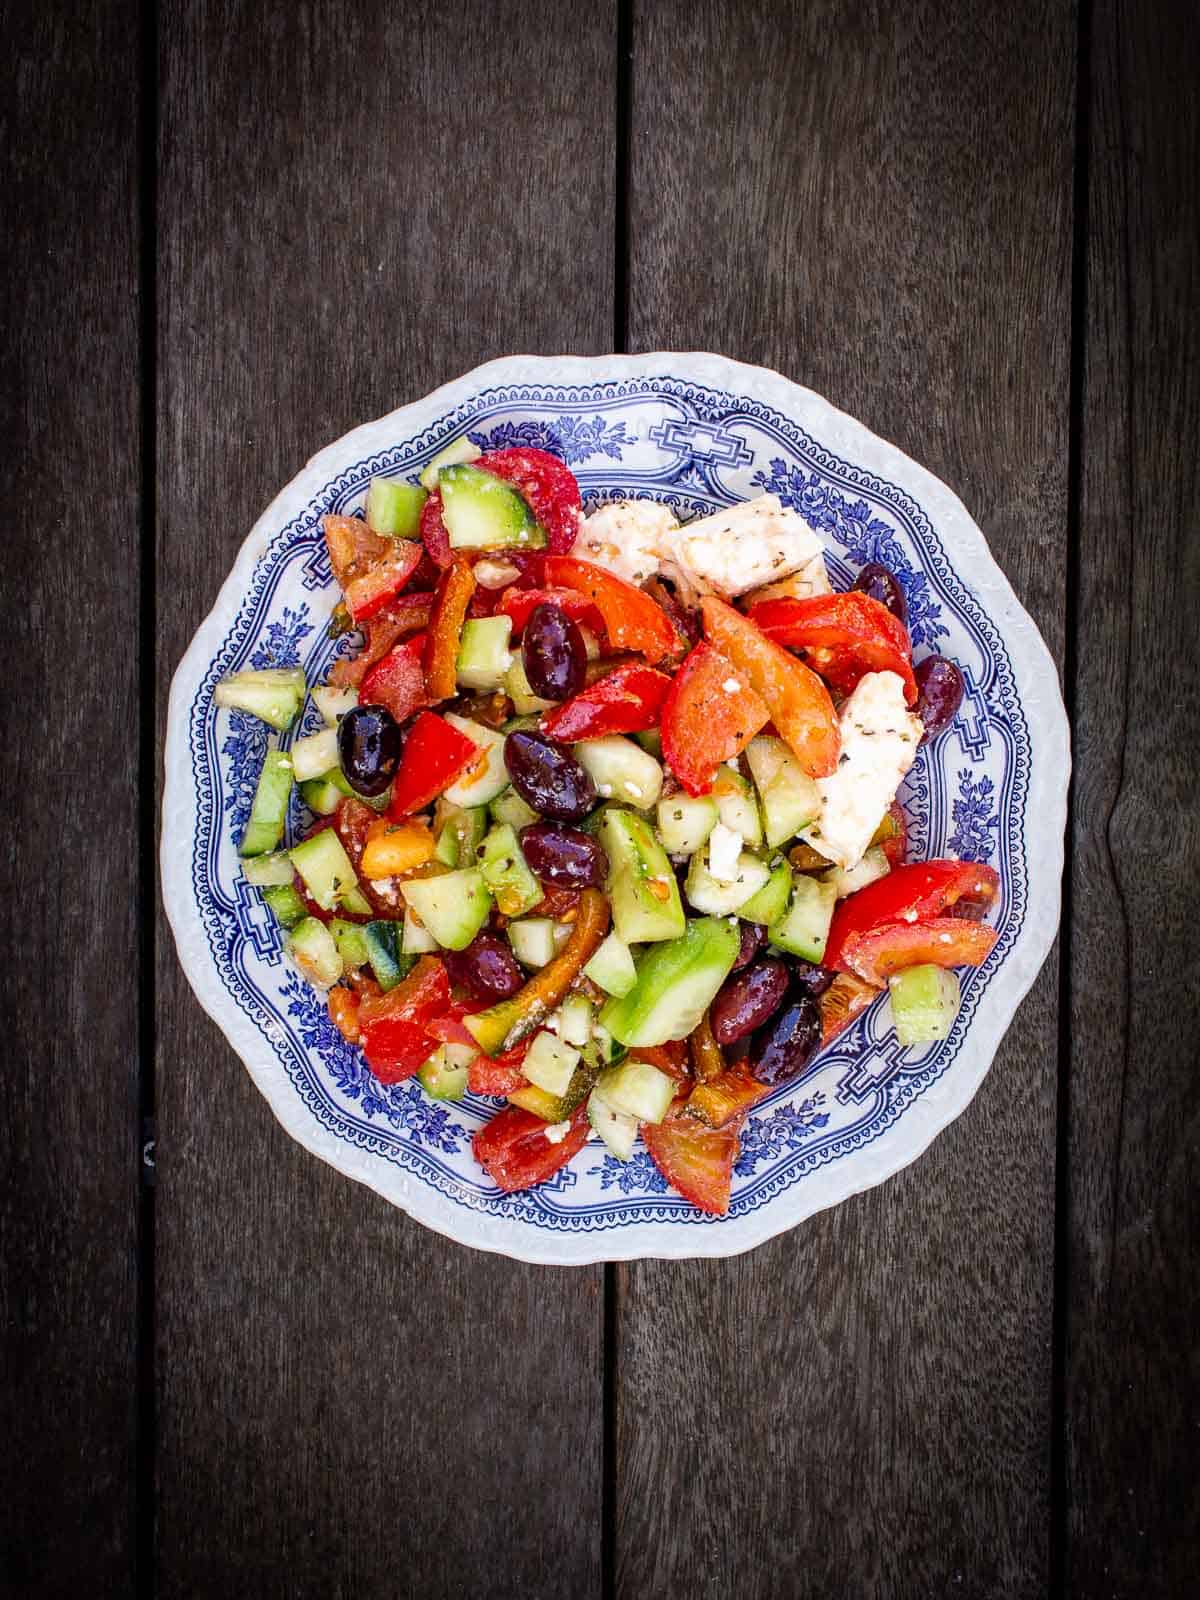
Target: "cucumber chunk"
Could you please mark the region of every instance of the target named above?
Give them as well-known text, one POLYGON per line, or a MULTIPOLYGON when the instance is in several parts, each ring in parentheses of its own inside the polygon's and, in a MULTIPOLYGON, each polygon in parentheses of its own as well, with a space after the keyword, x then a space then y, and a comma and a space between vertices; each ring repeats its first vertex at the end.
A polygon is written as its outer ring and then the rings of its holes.
POLYGON ((328 816, 333 815, 344 797, 341 789, 327 774, 317 778, 308 780, 299 785, 300 796, 306 807, 316 816, 328 816))
POLYGON ((484 840, 481 852, 481 868, 484 880, 500 912, 507 917, 518 918, 535 908, 544 898, 543 887, 526 863, 515 832, 509 824, 499 824, 490 831, 484 840))
POLYGON ((428 491, 432 491, 438 487, 439 471, 453 465, 473 463, 483 452, 465 435, 448 444, 433 456, 419 475, 419 484, 428 491))
POLYGON ((733 878, 728 881, 716 878, 710 870, 706 852, 701 851, 692 857, 685 885, 686 898, 694 909, 706 915, 724 916, 740 912, 741 908, 767 885, 771 874, 767 866, 755 856, 745 852, 739 853, 733 878))
POLYGON ((646 819, 628 810, 616 808, 606 811, 597 834, 609 861, 607 888, 612 907, 614 930, 625 944, 676 939, 684 933, 686 921, 675 876, 668 858, 646 819))
POLYGON ((419 538, 421 513, 428 496, 427 489, 384 476, 372 477, 368 488, 365 510, 367 525, 376 533, 387 536, 410 539, 419 538))
POLYGON ((817 820, 821 813, 821 796, 816 784, 801 768, 788 746, 781 740, 772 736, 760 735, 751 741, 745 753, 759 795, 764 823, 765 841, 770 848, 776 848, 791 838, 802 828, 817 820))
POLYGON ((425 1090, 433 1099, 449 1101, 462 1099, 467 1092, 470 1063, 478 1053, 473 1047, 451 1042, 443 1043, 423 1064, 416 1075, 425 1090))
POLYGON ((370 910, 369 902, 362 901, 353 867, 334 828, 326 828, 293 847, 289 853, 293 864, 303 881, 310 898, 324 910, 331 911, 340 904, 360 915, 352 896, 356 893, 367 914, 370 910))
POLYGON ((393 921, 377 920, 366 925, 362 930, 366 956, 382 991, 387 992, 398 984, 407 974, 415 963, 416 956, 402 952, 400 945, 401 925, 393 921))
POLYGON ((740 947, 740 935, 735 920, 707 918, 688 922, 684 936, 647 950, 637 963, 637 982, 625 996, 611 1000, 601 1010, 599 1023, 628 1047, 651 1046, 686 1037, 693 1031, 732 968, 740 947))
POLYGON ((582 741, 571 745, 572 753, 592 776, 599 796, 635 806, 640 810, 652 810, 660 797, 663 783, 663 770, 658 761, 630 739, 616 734, 606 737, 582 741))
POLYGON ((763 835, 754 788, 727 762, 718 767, 713 783, 712 796, 718 808, 719 820, 727 827, 740 835, 747 844, 754 845, 761 843, 763 835))
POLYGON ((636 968, 632 954, 627 944, 615 933, 609 933, 584 968, 584 974, 611 996, 619 997, 628 993, 636 981, 636 968))
POLYGON ((437 835, 435 859, 451 868, 474 865, 478 849, 486 832, 487 812, 485 807, 464 808, 448 803, 442 796, 435 811, 434 824, 437 835))
POLYGON ((368 959, 368 953, 365 928, 361 925, 337 918, 332 918, 328 925, 346 970, 366 966, 368 959))
POLYGON ((532 968, 540 968, 548 964, 570 935, 569 924, 558 924, 548 918, 524 917, 509 924, 506 931, 514 954, 522 965, 532 968))
POLYGON ((343 961, 330 930, 317 918, 308 916, 296 925, 290 934, 287 943, 287 952, 303 975, 318 988, 328 989, 342 977, 344 968, 343 961))
POLYGON ((590 1001, 582 993, 568 994, 559 1009, 554 1030, 564 1042, 581 1050, 589 1044, 592 1035, 593 1009, 590 1001))
POLYGON ((476 548, 489 549, 510 546, 545 547, 545 535, 522 496, 506 481, 482 469, 466 464, 444 466, 438 473, 437 485, 442 497, 442 515, 451 548, 476 548))
POLYGON ((929 964, 923 964, 901 970, 889 978, 888 987, 897 1040, 905 1047, 942 1040, 948 1037, 961 1005, 961 986, 956 972, 929 964))
POLYGON ((262 893, 263 899, 277 922, 285 929, 291 929, 307 915, 304 905, 290 880, 286 885, 269 885, 263 888, 262 893))
POLYGON ((692 798, 680 792, 668 799, 659 799, 656 810, 656 825, 658 836, 663 846, 670 854, 691 856, 701 849, 719 819, 717 802, 710 796, 692 798))
POLYGON ((610 1154, 616 1159, 623 1162, 631 1159, 638 1132, 638 1118, 613 1109, 595 1087, 588 1100, 587 1113, 589 1123, 599 1136, 610 1154))
POLYGON ((580 1051, 546 1029, 536 1034, 522 1063, 521 1070, 530 1083, 550 1094, 559 1097, 565 1093, 581 1059, 580 1051))
POLYGON ((299 713, 305 694, 305 680, 303 670, 298 667, 247 670, 232 674, 216 685, 213 702, 219 707, 246 712, 267 723, 280 732, 286 731, 299 713))
POLYGON ((265 757, 252 803, 251 811, 239 847, 239 856, 246 858, 274 852, 282 839, 294 776, 291 754, 277 750, 269 750, 265 757))
POLYGON ((294 870, 287 851, 279 851, 245 859, 241 863, 242 874, 248 883, 257 887, 292 885, 294 877, 294 870))
POLYGON ((311 690, 311 697, 321 714, 327 726, 336 727, 338 720, 358 703, 358 694, 355 688, 341 688, 330 685, 318 685, 311 690))
POLYGON ((464 950, 484 924, 492 908, 492 900, 479 868, 464 868, 435 877, 405 881, 399 886, 406 903, 413 908, 424 926, 441 947, 452 950, 464 950))
POLYGON ((514 661, 509 649, 511 620, 506 614, 489 617, 469 619, 462 626, 455 674, 459 685, 476 690, 494 690, 501 686, 514 661))
POLYGON ((662 760, 662 741, 661 730, 657 728, 636 732, 633 737, 642 749, 658 760, 662 760))
POLYGON ((841 900, 887 875, 891 869, 886 855, 881 847, 873 846, 868 849, 860 861, 851 868, 836 867, 829 875, 835 887, 836 898, 841 900))
POLYGON ((517 831, 538 821, 539 816, 510 785, 491 801, 488 808, 493 821, 510 825, 517 831))
POLYGON ((403 955, 415 957, 421 954, 435 952, 438 948, 438 943, 432 935, 415 917, 411 907, 406 907, 402 928, 400 949, 403 955))
POLYGON ((820 963, 824 955, 836 900, 836 891, 834 882, 796 873, 789 905, 785 915, 768 929, 769 942, 781 949, 814 963, 820 963))
POLYGON ((291 753, 296 780, 302 782, 319 778, 331 769, 339 767, 338 737, 336 728, 323 728, 317 732, 297 740, 292 747, 291 753))
POLYGON ((534 694, 525 671, 522 653, 518 649, 513 655, 504 680, 505 690, 513 702, 514 709, 518 715, 536 714, 550 709, 555 704, 534 694))
POLYGON ((601 1073, 596 1085, 604 1102, 613 1109, 639 1121, 657 1124, 664 1119, 675 1096, 677 1086, 674 1079, 648 1062, 632 1056, 624 1062, 601 1073))
POLYGON ((471 719, 447 712, 444 719, 487 753, 487 760, 478 769, 470 769, 444 792, 444 798, 452 804, 465 808, 482 806, 495 798, 509 785, 509 777, 504 760, 505 735, 471 719))
POLYGON ((748 900, 736 909, 740 919, 769 926, 782 918, 786 913, 792 889, 792 873, 787 861, 780 861, 771 871, 766 883, 748 900))

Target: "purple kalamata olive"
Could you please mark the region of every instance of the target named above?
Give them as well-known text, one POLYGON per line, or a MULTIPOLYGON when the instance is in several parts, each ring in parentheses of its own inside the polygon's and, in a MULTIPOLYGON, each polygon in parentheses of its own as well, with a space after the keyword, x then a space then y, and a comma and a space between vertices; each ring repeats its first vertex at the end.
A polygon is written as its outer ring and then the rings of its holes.
POLYGON ((525 627, 522 643, 522 654, 525 673, 533 693, 547 700, 562 701, 578 693, 583 688, 587 661, 586 647, 580 628, 562 609, 551 603, 542 602, 533 608, 525 627))
POLYGON ((794 957, 788 962, 794 988, 800 992, 817 998, 829 988, 835 975, 831 970, 798 957, 794 957))
POLYGON ((964 693, 964 679, 958 666, 947 658, 934 655, 923 660, 913 668, 918 690, 918 699, 914 709, 923 724, 922 744, 930 742, 946 729, 957 715, 964 693))
POLYGON ((863 567, 854 583, 853 587, 884 605, 888 610, 907 626, 907 599, 899 579, 890 569, 880 563, 872 562, 863 567))
POLYGON ((800 1073, 814 1054, 820 1042, 822 1029, 820 1009, 815 999, 808 995, 800 995, 792 998, 754 1038, 749 1057, 752 1072, 761 1082, 774 1085, 790 1080, 800 1073))
POLYGON ((606 855, 598 840, 577 828, 549 823, 537 823, 524 828, 520 835, 521 848, 530 869, 541 880, 564 888, 577 889, 602 886, 607 873, 608 863, 606 855))
POLYGON ((789 975, 783 961, 768 956, 727 979, 711 1004, 709 1018, 713 1033, 718 1044, 725 1046, 763 1026, 782 1004, 789 987, 789 975))
POLYGON ((505 763, 514 788, 523 800, 540 815, 561 821, 571 822, 579 820, 595 807, 597 798, 594 782, 586 770, 564 745, 542 735, 527 731, 514 731, 508 735, 505 744, 505 763))
POLYGON ((441 956, 451 980, 467 989, 476 1000, 490 1003, 509 998, 523 986, 525 978, 507 941, 495 932, 483 931, 462 951, 442 951, 441 956))

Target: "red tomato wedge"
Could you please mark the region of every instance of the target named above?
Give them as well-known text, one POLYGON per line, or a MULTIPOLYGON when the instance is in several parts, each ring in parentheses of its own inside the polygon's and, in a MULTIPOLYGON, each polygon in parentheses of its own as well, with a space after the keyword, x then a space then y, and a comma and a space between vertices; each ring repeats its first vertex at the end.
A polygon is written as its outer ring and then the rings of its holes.
POLYGON ((682 651, 684 643, 663 610, 645 593, 593 563, 562 556, 550 556, 545 561, 545 579, 548 586, 569 588, 587 597, 600 612, 611 648, 641 654, 653 665, 682 651))
POLYGON ((322 526, 333 575, 343 593, 349 584, 385 559, 389 554, 395 541, 373 532, 361 518, 336 515, 328 515, 322 518, 322 526))
POLYGON ((400 594, 420 565, 424 555, 423 546, 412 540, 388 539, 390 550, 383 560, 361 575, 350 580, 344 587, 345 602, 355 622, 361 623, 375 616, 400 594))
POLYGON ((988 910, 999 894, 999 878, 996 870, 984 864, 945 859, 901 866, 839 903, 834 915, 822 964, 830 968, 853 973, 869 982, 881 983, 901 967, 927 962, 945 966, 978 965, 993 948, 996 931, 961 915, 988 910), (959 915, 944 916, 952 907, 959 907, 959 915), (925 937, 931 924, 934 930, 932 939, 925 937))
POLYGON ((723 602, 710 595, 701 602, 706 638, 733 662, 768 708, 769 716, 781 738, 789 745, 804 771, 814 778, 828 776, 836 767, 841 743, 836 714, 828 690, 817 675, 775 642, 767 638, 755 624, 723 602))
POLYGON ((541 723, 542 731, 551 737, 568 742, 651 729, 658 725, 663 705, 672 686, 672 680, 666 674, 637 662, 625 662, 592 685, 544 716, 541 723))
POLYGON ((565 554, 573 544, 582 520, 582 503, 578 483, 573 473, 558 457, 541 449, 517 447, 486 452, 473 464, 510 483, 522 496, 547 535, 548 547, 552 554, 565 554))
POLYGON ((710 791, 719 764, 735 758, 769 719, 768 708, 728 658, 704 641, 692 648, 671 684, 662 709, 662 746, 664 759, 683 787, 694 796, 710 791))
POLYGON ((739 1124, 731 1124, 719 1129, 709 1129, 676 1107, 660 1125, 643 1124, 641 1133, 652 1160, 671 1187, 701 1210, 711 1215, 725 1215, 729 1208, 733 1165, 739 1151, 739 1124))
POLYGON ((431 560, 440 568, 448 567, 451 559, 451 549, 448 532, 442 516, 442 498, 439 491, 434 490, 429 495, 422 509, 419 524, 421 541, 431 560))
POLYGON ((821 1042, 824 1046, 847 1028, 879 995, 879 988, 850 973, 839 972, 818 1002, 822 1028, 821 1042))
POLYGON ((386 994, 364 997, 359 1003, 358 1022, 364 1053, 373 1073, 382 1083, 396 1083, 414 1075, 439 1043, 427 1026, 450 1005, 450 982, 443 964, 433 956, 423 956, 408 976, 386 994))
POLYGON ((495 612, 502 612, 510 617, 514 636, 521 636, 530 615, 538 604, 547 603, 555 605, 573 620, 584 623, 598 635, 604 633, 604 621, 597 607, 584 595, 570 589, 522 588, 515 585, 505 589, 495 607, 495 612))
POLYGON ((438 582, 427 640, 425 662, 425 679, 429 701, 435 702, 452 697, 456 691, 456 666, 463 625, 476 587, 476 581, 469 559, 461 554, 456 554, 438 582))
POLYGON ((945 917, 917 923, 898 922, 883 925, 868 931, 843 947, 842 962, 865 981, 882 985, 896 972, 913 965, 930 964, 942 967, 979 966, 990 954, 998 936, 997 930, 983 923, 956 917, 945 917))
POLYGON ((523 1041, 510 1051, 493 1059, 481 1053, 470 1064, 468 1070, 468 1089, 473 1093, 499 1097, 505 1097, 526 1082, 521 1066, 528 1047, 528 1041, 523 1041))
POLYGON ((399 640, 428 628, 433 600, 431 593, 414 593, 399 595, 365 624, 365 645, 356 656, 339 658, 329 675, 330 684, 340 687, 357 687, 374 664, 385 656, 399 640))
POLYGON ((396 646, 364 675, 359 688, 359 704, 384 706, 399 723, 403 723, 419 709, 429 703, 425 676, 424 661, 427 645, 427 635, 421 632, 396 646))
POLYGON ((642 1046, 633 1048, 630 1053, 633 1057, 646 1061, 678 1082, 683 1084, 690 1076, 688 1065, 688 1048, 686 1040, 673 1040, 659 1046, 642 1046))
POLYGON ((393 786, 388 815, 393 820, 398 820, 426 806, 462 774, 487 755, 475 743, 434 713, 425 711, 420 714, 410 730, 393 786))
POLYGON ((501 1111, 474 1136, 473 1149, 476 1158, 496 1185, 506 1193, 527 1189, 544 1181, 567 1164, 586 1142, 588 1134, 585 1105, 581 1105, 572 1116, 570 1130, 560 1142, 554 1143, 546 1137, 547 1123, 519 1107, 510 1106, 501 1111))
POLYGON ((877 600, 858 590, 806 598, 782 598, 766 601, 750 609, 750 619, 777 644, 802 651, 809 665, 840 694, 848 695, 867 672, 892 670, 904 680, 906 704, 916 704, 917 688, 912 667, 910 639, 904 624, 877 600))

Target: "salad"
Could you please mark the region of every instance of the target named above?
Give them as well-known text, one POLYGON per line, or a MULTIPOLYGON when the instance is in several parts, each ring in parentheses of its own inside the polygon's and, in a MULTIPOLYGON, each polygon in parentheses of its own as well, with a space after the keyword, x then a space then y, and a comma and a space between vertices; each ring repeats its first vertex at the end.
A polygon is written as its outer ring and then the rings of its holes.
POLYGON ((832 592, 820 541, 800 516, 768 493, 681 526, 667 507, 644 498, 605 504, 585 516, 577 481, 562 460, 540 449, 480 450, 462 438, 437 455, 417 480, 372 479, 363 517, 325 516, 322 530, 341 595, 329 625, 350 644, 318 686, 294 666, 241 671, 219 683, 214 699, 288 734, 311 694, 325 727, 267 751, 239 849, 241 869, 285 931, 290 959, 326 997, 331 1020, 384 1085, 415 1077, 431 1097, 494 1096, 498 1110, 473 1139, 474 1156, 499 1190, 525 1190, 553 1176, 593 1137, 624 1162, 640 1140, 669 1185, 705 1213, 726 1213, 741 1130, 760 1099, 809 1070, 819 1050, 885 990, 902 1046, 946 1038, 960 1006, 958 968, 984 962, 997 936, 984 920, 1000 889, 992 867, 956 859, 909 862, 898 789, 920 748, 954 720, 964 688, 958 667, 938 655, 913 663, 902 584, 883 566, 866 566, 849 592, 832 592), (309 823, 288 848, 284 830, 296 792, 309 823))

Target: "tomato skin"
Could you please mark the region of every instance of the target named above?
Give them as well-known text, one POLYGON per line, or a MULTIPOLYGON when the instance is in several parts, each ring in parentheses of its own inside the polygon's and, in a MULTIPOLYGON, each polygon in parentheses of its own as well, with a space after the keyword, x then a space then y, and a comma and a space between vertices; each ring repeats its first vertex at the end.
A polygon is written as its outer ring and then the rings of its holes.
POLYGON ((547 535, 548 547, 552 554, 564 554, 572 547, 582 521, 582 502, 577 480, 565 463, 551 453, 535 448, 514 447, 486 452, 475 461, 475 466, 507 481, 521 494, 547 535))
POLYGON ((980 966, 991 952, 998 936, 997 930, 987 924, 957 917, 945 917, 916 923, 898 922, 882 925, 866 932, 844 946, 841 958, 845 968, 871 983, 883 984, 895 973, 912 965, 931 964, 943 967, 980 966))
POLYGON ((690 1078, 687 1039, 670 1041, 660 1046, 642 1046, 633 1048, 630 1052, 631 1056, 646 1061, 679 1083, 686 1083, 690 1078))
POLYGON ((604 621, 598 609, 586 596, 568 588, 523 588, 515 584, 503 591, 494 610, 507 614, 511 618, 514 637, 519 637, 523 632, 530 615, 538 604, 547 603, 555 605, 573 620, 585 623, 598 637, 604 634, 604 621))
POLYGON ((413 592, 399 595, 364 625, 365 644, 356 656, 339 658, 334 664, 329 675, 330 684, 340 687, 358 687, 369 670, 401 640, 428 627, 433 601, 433 594, 413 592))
POLYGON ((662 708, 662 744, 664 760, 689 794, 696 796, 709 792, 720 763, 735 758, 769 719, 767 707, 732 663, 709 643, 700 642, 689 653, 671 685, 662 708), (724 685, 736 679, 739 688, 729 693, 724 685))
POLYGON ((429 701, 435 702, 452 697, 456 691, 456 666, 463 625, 477 582, 468 558, 457 553, 443 574, 436 591, 425 654, 425 682, 429 701))
POLYGON ((429 1030, 429 1024, 448 1009, 450 1004, 450 982, 444 966, 436 957, 423 956, 409 975, 387 994, 361 999, 358 1009, 358 1021, 364 1054, 372 1071, 381 1082, 389 1084, 402 1081, 414 1075, 437 1047, 438 1040, 429 1030))
POLYGON ((544 561, 547 586, 572 589, 586 596, 600 612, 612 648, 619 651, 626 650, 643 655, 651 665, 680 654, 684 644, 668 617, 652 598, 622 579, 590 562, 562 556, 551 556, 544 561))
POLYGON ((360 683, 359 702, 364 705, 380 705, 387 709, 398 723, 404 723, 420 708, 429 704, 424 664, 428 635, 422 632, 397 645, 365 674, 360 683))
POLYGON ((731 1192, 732 1169, 740 1148, 739 1134, 744 1115, 720 1129, 709 1129, 676 1106, 660 1125, 642 1124, 642 1138, 655 1165, 672 1188, 706 1214, 722 1216, 728 1212, 731 1192))
POLYGON ((474 1136, 473 1149, 476 1158, 494 1183, 504 1192, 515 1192, 536 1186, 564 1167, 583 1146, 589 1136, 585 1105, 580 1105, 571 1119, 571 1128, 561 1142, 555 1144, 545 1137, 546 1122, 514 1105, 501 1110, 474 1136))
POLYGON ((836 767, 841 744, 838 722, 828 690, 813 671, 769 638, 754 623, 723 602, 711 596, 703 598, 701 607, 706 638, 733 662, 765 704, 780 737, 789 745, 804 771, 814 778, 828 776, 836 767))
POLYGON ((526 1082, 522 1069, 522 1065, 528 1046, 527 1041, 523 1041, 508 1052, 493 1059, 482 1053, 471 1062, 468 1069, 468 1089, 473 1093, 503 1098, 526 1082))
POLYGON ((448 567, 452 558, 449 534, 444 522, 442 512, 443 501, 439 490, 434 489, 429 495, 422 509, 419 522, 421 542, 432 562, 440 569, 448 567))
POLYGON ((544 716, 541 723, 542 731, 551 737, 567 742, 596 738, 612 734, 637 732, 654 728, 659 722, 663 706, 673 682, 666 674, 637 662, 625 662, 592 685, 544 716))
POLYGON ((346 604, 355 623, 361 623, 380 613, 405 587, 422 561, 424 553, 420 543, 404 540, 390 540, 391 549, 383 560, 368 571, 347 583, 344 590, 346 604))
POLYGON ((821 1042, 822 1048, 842 1032, 880 995, 879 987, 864 980, 851 973, 839 972, 829 987, 818 999, 822 1029, 821 1042))
POLYGON ((915 705, 918 692, 912 666, 910 638, 903 623, 879 601, 856 589, 844 593, 769 600, 751 608, 750 619, 770 638, 782 646, 803 651, 810 666, 840 694, 849 695, 867 671, 892 671, 903 679, 906 704, 915 705))
POLYGON ((328 515, 322 518, 322 527, 333 576, 343 592, 356 579, 387 558, 394 541, 373 532, 362 518, 335 515, 328 515))
POLYGON ((835 911, 822 964, 832 969, 855 974, 869 982, 882 983, 901 967, 928 962, 942 966, 977 965, 986 958, 996 940, 996 930, 958 916, 943 916, 951 908, 987 911, 999 895, 999 873, 986 864, 944 859, 904 865, 842 901, 835 911))
POLYGON ((475 743, 433 712, 423 710, 410 730, 399 768, 394 781, 388 815, 393 820, 399 820, 424 807, 481 758, 481 750, 475 743))

